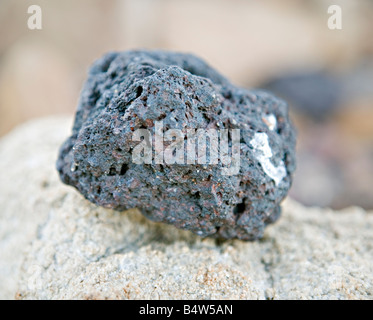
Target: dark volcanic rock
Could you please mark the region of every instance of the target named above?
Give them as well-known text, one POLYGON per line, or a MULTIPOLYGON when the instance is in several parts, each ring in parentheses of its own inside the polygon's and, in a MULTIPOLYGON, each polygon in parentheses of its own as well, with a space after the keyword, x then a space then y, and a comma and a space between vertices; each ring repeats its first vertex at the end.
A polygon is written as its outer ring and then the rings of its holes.
MULTIPOLYGON (((72 135, 61 148, 57 165, 62 181, 75 187, 89 200, 101 206, 121 210, 138 207, 147 218, 172 224, 179 228, 188 229, 200 235, 251 240, 261 237, 266 225, 276 220, 280 214, 279 204, 289 190, 295 165, 295 133, 288 117, 287 104, 265 92, 251 91, 235 87, 225 78, 205 63, 192 55, 158 51, 131 51, 120 53, 109 53, 94 63, 90 70, 87 81, 82 91, 72 135), (181 129, 184 134, 189 129, 229 129, 229 150, 233 149, 232 129, 240 129, 240 154, 239 171, 235 174, 223 174, 221 152, 217 164, 213 164, 211 152, 207 152, 206 164, 186 164, 186 146, 183 152, 185 163, 179 164, 156 163, 154 149, 156 124, 161 120, 166 133, 168 129, 181 129), (133 162, 133 151, 140 142, 133 140, 133 134, 140 128, 149 130, 151 139, 144 141, 152 144, 152 162, 148 164, 137 164, 133 162)), ((166 148, 172 143, 166 140, 162 145, 166 148)), ((185 135, 185 145, 192 136, 185 135)))

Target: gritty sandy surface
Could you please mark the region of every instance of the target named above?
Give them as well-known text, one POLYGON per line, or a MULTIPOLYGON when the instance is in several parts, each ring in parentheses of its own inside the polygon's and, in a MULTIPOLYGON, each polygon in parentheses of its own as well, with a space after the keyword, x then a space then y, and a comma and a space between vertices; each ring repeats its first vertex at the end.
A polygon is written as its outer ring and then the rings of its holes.
POLYGON ((0 298, 5 299, 253 299, 373 299, 373 214, 356 207, 336 212, 329 209, 306 208, 289 199, 283 203, 283 217, 275 224, 267 228, 264 238, 258 242, 228 241, 219 243, 212 239, 202 239, 186 231, 178 230, 171 226, 154 223, 147 220, 135 209, 123 213, 97 207, 84 199, 72 188, 64 185, 60 182, 54 167, 58 148, 70 131, 72 119, 68 117, 56 117, 31 121, 16 129, 0 141, 0 298))

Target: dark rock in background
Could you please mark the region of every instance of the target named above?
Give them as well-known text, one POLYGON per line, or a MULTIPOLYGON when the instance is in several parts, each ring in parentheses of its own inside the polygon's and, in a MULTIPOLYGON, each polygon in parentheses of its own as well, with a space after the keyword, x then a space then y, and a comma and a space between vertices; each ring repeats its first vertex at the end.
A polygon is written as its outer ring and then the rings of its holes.
POLYGON ((295 168, 295 133, 288 117, 287 104, 265 92, 251 91, 235 87, 225 78, 201 60, 192 55, 157 51, 129 51, 121 53, 109 53, 93 64, 82 92, 71 137, 62 146, 57 164, 62 181, 75 187, 89 200, 98 205, 119 210, 123 210, 135 207, 139 208, 145 216, 153 220, 172 224, 179 228, 191 230, 201 236, 210 236, 251 240, 261 237, 265 226, 279 218, 281 200, 287 195, 295 168), (237 175, 222 175, 222 163, 201 165, 173 164, 135 164, 132 160, 132 150, 139 143, 132 140, 133 132, 140 128, 148 129, 154 134, 154 122, 162 120, 165 129, 217 129, 240 129, 240 169, 237 175))
POLYGON ((260 85, 289 102, 290 110, 299 132, 297 143, 297 157, 298 169, 290 194, 295 199, 307 205, 325 206, 339 209, 353 205, 359 205, 366 209, 373 209, 373 202, 371 182, 373 175, 373 106, 372 102, 373 94, 373 63, 368 57, 351 68, 339 72, 328 70, 299 70, 291 74, 287 73, 280 74, 260 85))
POLYGON ((263 87, 273 92, 289 102, 294 109, 316 120, 322 120, 327 118, 334 113, 339 106, 342 100, 342 84, 340 79, 326 72, 318 71, 320 72, 302 73, 297 73, 285 75, 272 80, 262 86, 263 87))

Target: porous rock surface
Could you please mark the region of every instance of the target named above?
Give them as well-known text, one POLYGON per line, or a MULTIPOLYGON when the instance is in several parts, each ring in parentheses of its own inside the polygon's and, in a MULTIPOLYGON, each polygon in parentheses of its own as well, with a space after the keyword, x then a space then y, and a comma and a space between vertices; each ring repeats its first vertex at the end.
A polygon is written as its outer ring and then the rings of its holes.
POLYGON ((306 208, 289 199, 283 203, 283 218, 266 229, 263 239, 257 242, 246 242, 239 240, 218 241, 210 238, 203 239, 190 232, 181 230, 169 225, 148 221, 136 210, 121 212, 96 206, 82 197, 72 188, 62 184, 54 167, 58 147, 67 136, 71 123, 71 118, 47 118, 25 124, 0 140, 0 237, 0 298, 9 299, 217 299, 373 299, 373 215, 355 207, 336 212, 328 209, 306 208))
MULTIPOLYGON (((170 223, 179 228, 186 229, 203 236, 252 240, 262 237, 266 225, 276 220, 280 214, 279 204, 286 195, 290 187, 295 166, 295 133, 288 116, 287 104, 268 93, 238 88, 201 60, 193 55, 169 52, 145 50, 109 53, 94 63, 90 70, 80 98, 72 134, 62 146, 57 164, 62 181, 77 188, 87 199, 98 205, 118 210, 137 208, 147 217, 154 221, 170 223), (157 163, 154 155, 152 164, 136 164, 132 158, 132 152, 139 143, 132 138, 137 129, 148 129, 151 133, 148 144, 155 140, 155 124, 161 120, 165 132, 169 129, 179 129, 186 135, 188 129, 240 130, 240 154, 239 173, 225 176, 222 172, 223 162, 214 165, 207 154, 206 164, 186 164, 187 150, 185 145, 184 163, 180 164, 157 163)), ((166 140, 163 149, 169 145, 166 140)))

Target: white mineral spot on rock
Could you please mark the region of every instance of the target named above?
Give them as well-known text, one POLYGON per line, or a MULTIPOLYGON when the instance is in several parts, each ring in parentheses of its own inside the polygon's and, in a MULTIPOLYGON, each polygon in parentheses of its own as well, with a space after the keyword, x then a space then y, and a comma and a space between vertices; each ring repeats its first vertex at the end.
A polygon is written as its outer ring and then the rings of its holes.
POLYGON ((262 166, 264 171, 269 177, 275 181, 276 187, 286 175, 286 170, 284 162, 280 160, 280 164, 276 167, 272 164, 271 160, 270 160, 273 154, 268 141, 268 137, 266 133, 262 133, 258 132, 260 133, 255 133, 254 138, 249 142, 253 147, 255 156, 262 166))
POLYGON ((276 119, 275 115, 271 114, 266 114, 262 116, 262 119, 267 126, 272 132, 276 127, 277 123, 277 119, 276 119))

